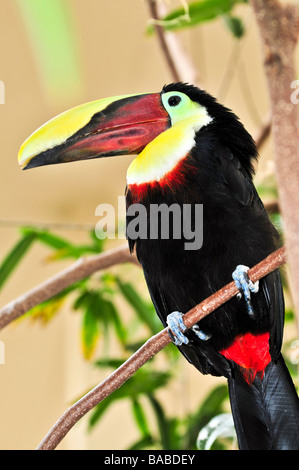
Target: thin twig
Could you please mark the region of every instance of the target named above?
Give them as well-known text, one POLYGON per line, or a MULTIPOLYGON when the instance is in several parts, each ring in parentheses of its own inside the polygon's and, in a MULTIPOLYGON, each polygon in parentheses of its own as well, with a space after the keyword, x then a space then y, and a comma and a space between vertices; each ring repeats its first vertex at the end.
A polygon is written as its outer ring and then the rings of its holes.
POLYGON ((40 222, 31 220, 13 219, 0 219, 0 228, 28 227, 36 227, 40 229, 46 229, 68 231, 85 231, 85 232, 94 230, 94 224, 83 223, 63 222, 40 222))
POLYGON ((32 308, 56 295, 72 284, 86 278, 92 274, 99 270, 105 269, 114 265, 126 262, 130 262, 139 264, 135 256, 130 254, 127 244, 105 252, 101 254, 79 259, 69 267, 63 270, 54 276, 45 281, 9 303, 0 310, 0 330, 8 324, 25 313, 32 308))
MULTIPOLYGON (((187 52, 183 44, 179 35, 174 32, 165 30, 167 24, 169 24, 169 21, 155 19, 151 17, 150 22, 152 25, 156 24, 161 26, 166 45, 168 50, 168 54, 174 62, 177 74, 181 81, 195 84, 200 87, 199 78, 199 72, 191 57, 187 52)), ((156 17, 158 18, 165 17, 167 13, 164 2, 156 2, 156 17)), ((177 22, 184 19, 188 21, 189 15, 189 9, 188 4, 185 0, 181 0, 185 11, 185 14, 181 17, 174 20, 177 22)), ((176 81, 171 68, 170 69, 170 73, 172 74, 174 81, 176 81)), ((168 63, 166 60, 166 64, 168 67, 168 63)), ((166 58, 165 53, 164 56, 166 58)))
POLYGON ((157 8, 156 0, 148 0, 148 3, 151 15, 154 20, 154 25, 159 41, 161 48, 172 76, 172 78, 175 82, 179 82, 181 80, 175 63, 170 52, 165 38, 164 29, 159 23, 159 18, 157 8))
MULTIPOLYGON (((37 450, 54 450, 57 446, 76 423, 89 411, 120 387, 125 382, 142 366, 150 359, 167 345, 171 341, 166 328, 159 333, 151 338, 121 366, 103 381, 68 409, 60 418, 38 446, 37 450)), ((233 281, 227 285, 192 309, 184 315, 184 324, 189 328, 236 295, 239 291, 233 281)), ((265 259, 249 270, 250 279, 254 282, 265 276, 286 262, 286 249, 282 247, 270 255, 265 259)))
MULTIPOLYGON (((165 58, 166 62, 174 81, 190 81, 188 78, 180 77, 180 73, 178 72, 179 66, 179 61, 174 61, 173 57, 166 39, 166 34, 159 17, 156 0, 147 0, 153 21, 153 24, 156 30, 161 48, 165 58)), ((270 113, 265 119, 260 128, 256 131, 256 135, 254 137, 258 151, 260 149, 270 134, 272 121, 270 113)), ((194 63, 193 65, 189 59, 188 66, 189 75, 195 77, 196 73, 194 63)), ((232 56, 233 58, 238 57, 240 52, 239 43, 236 43, 236 47, 233 51, 232 56)), ((177 50, 176 58, 178 56, 183 60, 182 51, 177 50)), ((186 67, 186 56, 183 63, 186 67)), ((222 95, 222 91, 219 91, 218 95, 222 95)), ((221 89, 225 88, 222 83, 221 89)), ((231 62, 231 57, 228 61, 231 62)), ((196 80, 191 80, 191 82, 193 82, 196 80)))
POLYGON ((277 213, 281 213, 280 212, 279 202, 276 200, 270 202, 264 203, 264 206, 266 210, 269 214, 277 213))
POLYGON ((272 117, 270 112, 269 114, 265 119, 261 125, 259 129, 257 129, 257 130, 254 136, 253 135, 256 145, 257 149, 260 150, 260 149, 270 134, 271 130, 272 122, 272 117))

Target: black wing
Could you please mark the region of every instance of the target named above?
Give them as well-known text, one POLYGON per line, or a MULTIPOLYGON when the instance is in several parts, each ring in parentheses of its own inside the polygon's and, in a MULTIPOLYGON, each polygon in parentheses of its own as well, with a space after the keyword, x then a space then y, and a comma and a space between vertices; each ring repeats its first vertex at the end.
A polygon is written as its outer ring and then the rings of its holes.
MULTIPOLYGON (((209 374, 217 376, 224 376, 229 377, 231 372, 230 366, 227 360, 220 354, 216 350, 209 342, 200 341, 194 334, 186 332, 185 334, 189 339, 189 344, 187 345, 178 346, 178 348, 185 358, 203 374, 209 374)), ((152 276, 147 276, 147 272, 144 270, 145 279, 147 283, 148 289, 157 314, 164 326, 167 327, 166 319, 168 314, 175 310, 175 307, 169 306, 163 291, 158 284, 151 282, 152 276)), ((187 313, 185 311, 181 313, 187 313)))
MULTIPOLYGON (((275 360, 278 358, 282 343, 284 323, 284 298, 281 279, 279 270, 276 270, 260 280, 260 290, 257 304, 257 308, 266 309, 270 318, 271 327, 270 330, 270 347, 271 357, 275 360)), ((236 158, 229 152, 220 154, 220 160, 225 180, 230 191, 234 196, 242 205, 252 207, 252 210, 257 211, 262 213, 263 219, 267 221, 273 233, 273 238, 278 245, 279 237, 275 229, 269 220, 268 215, 252 181, 251 177, 244 169, 236 158)))

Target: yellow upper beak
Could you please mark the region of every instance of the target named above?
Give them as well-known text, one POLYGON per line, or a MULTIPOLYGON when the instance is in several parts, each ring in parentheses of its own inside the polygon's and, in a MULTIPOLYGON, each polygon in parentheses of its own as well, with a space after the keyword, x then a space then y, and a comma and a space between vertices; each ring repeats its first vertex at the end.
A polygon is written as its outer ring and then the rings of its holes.
POLYGON ((40 127, 27 138, 20 148, 18 155, 18 161, 21 167, 25 168, 33 158, 42 153, 57 146, 62 144, 69 138, 85 126, 90 121, 94 114, 99 113, 112 103, 118 100, 129 97, 134 95, 123 95, 123 96, 107 98, 86 103, 73 108, 62 113, 50 120, 40 127))
POLYGON ((19 164, 25 169, 45 165, 107 156, 139 153, 144 147, 158 135, 170 127, 170 118, 162 104, 160 93, 151 93, 153 94, 126 95, 94 101, 74 108, 63 113, 49 121, 34 132, 21 146, 18 157, 19 164))

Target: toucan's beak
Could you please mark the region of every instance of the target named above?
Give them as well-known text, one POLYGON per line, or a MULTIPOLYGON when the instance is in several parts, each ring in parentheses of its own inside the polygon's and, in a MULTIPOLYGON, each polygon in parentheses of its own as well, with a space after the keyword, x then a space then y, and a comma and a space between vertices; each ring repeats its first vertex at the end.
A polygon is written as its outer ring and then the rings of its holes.
POLYGON ((107 156, 131 154, 137 154, 151 141, 161 133, 170 127, 170 118, 162 104, 160 93, 155 94, 129 95, 95 101, 71 109, 57 116, 36 130, 22 145, 18 157, 19 164, 25 169, 46 165, 107 156))

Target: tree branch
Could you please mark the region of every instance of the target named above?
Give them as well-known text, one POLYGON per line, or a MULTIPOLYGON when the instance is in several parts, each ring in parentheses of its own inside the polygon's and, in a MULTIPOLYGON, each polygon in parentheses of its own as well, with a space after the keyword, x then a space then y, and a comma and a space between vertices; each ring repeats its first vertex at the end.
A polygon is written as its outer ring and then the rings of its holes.
MULTIPOLYGON (((150 12, 160 45, 162 51, 167 65, 174 81, 185 81, 189 83, 193 83, 198 85, 198 73, 195 66, 182 48, 175 34, 166 32, 161 24, 159 10, 157 3, 157 0, 147 0, 150 12)), ((271 114, 269 114, 256 132, 254 138, 258 150, 260 149, 270 134, 272 121, 271 114)))
POLYGON ((264 206, 268 214, 275 213, 280 213, 280 211, 279 202, 275 200, 271 202, 268 202, 264 203, 264 206))
POLYGON ((199 73, 189 54, 186 51, 177 34, 165 30, 163 26, 163 21, 160 20, 161 17, 166 15, 164 4, 155 0, 147 0, 151 17, 151 22, 156 29, 160 46, 167 65, 172 77, 173 81, 182 81, 199 85, 198 77, 199 73))
POLYGON ((154 20, 154 26, 158 37, 162 52, 163 52, 165 59, 174 81, 177 82, 181 80, 175 63, 170 52, 167 42, 165 38, 164 29, 159 23, 159 16, 158 14, 156 0, 148 0, 148 3, 151 15, 154 20))
POLYGON ((131 255, 127 243, 117 248, 105 252, 98 255, 78 259, 74 264, 22 295, 9 303, 0 310, 0 330, 8 324, 25 313, 33 307, 47 300, 61 292, 67 287, 89 276, 99 270, 105 269, 120 263, 129 262, 139 264, 135 255, 131 255))
MULTIPOLYGON (((60 418, 38 446, 37 450, 54 450, 71 429, 84 415, 116 390, 126 381, 142 366, 169 343, 171 342, 167 329, 165 329, 151 338, 123 364, 102 382, 68 409, 60 418)), ((233 281, 227 285, 192 309, 184 315, 184 324, 189 328, 236 295, 239 291, 233 281)), ((250 279, 254 282, 265 276, 286 262, 286 252, 284 247, 282 247, 252 268, 248 272, 250 279)))
POLYGON ((271 130, 272 122, 272 118, 270 112, 269 114, 265 119, 260 128, 258 129, 257 130, 253 136, 254 139, 256 144, 257 150, 260 151, 260 149, 265 142, 268 137, 269 137, 271 130))
MULTIPOLYGON (((27 312, 32 308, 36 306, 58 294, 71 285, 93 274, 97 271, 102 270, 121 263, 130 262, 139 266, 140 265, 134 253, 131 256, 127 244, 126 244, 114 249, 97 255, 79 259, 69 267, 63 270, 47 280, 13 300, 0 309, 0 330, 27 312)), ((274 212, 280 212, 279 205, 277 201, 265 203, 265 208, 269 213, 274 212)))

